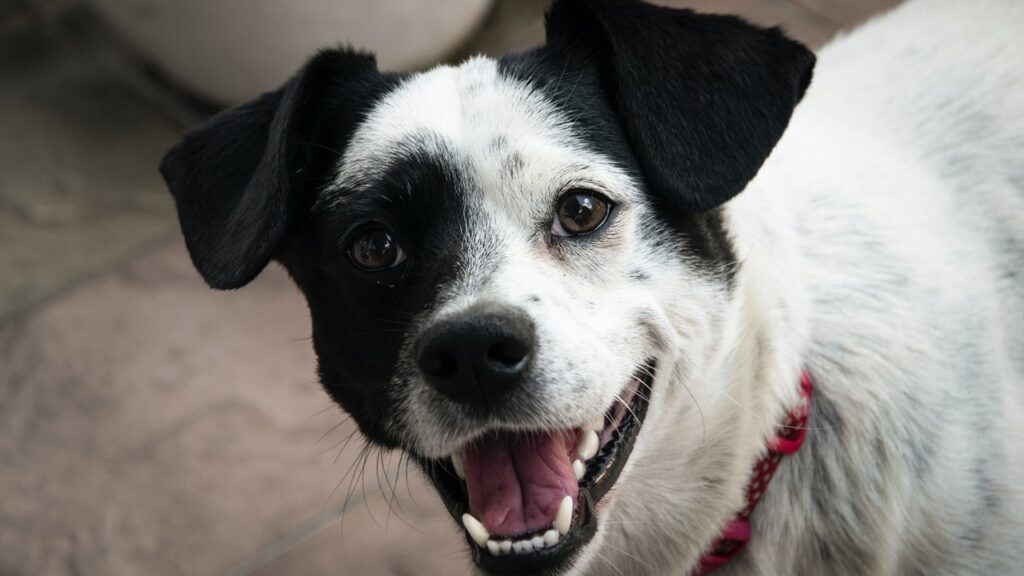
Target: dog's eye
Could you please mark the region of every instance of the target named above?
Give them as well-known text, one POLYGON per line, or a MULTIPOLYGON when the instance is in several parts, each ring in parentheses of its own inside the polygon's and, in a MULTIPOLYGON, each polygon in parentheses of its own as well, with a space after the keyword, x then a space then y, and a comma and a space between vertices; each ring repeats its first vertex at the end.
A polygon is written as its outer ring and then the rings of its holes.
POLYGON ((582 235, 593 231, 600 227, 606 221, 611 209, 610 203, 602 197, 590 192, 582 190, 572 190, 563 196, 558 203, 557 211, 553 220, 551 231, 552 235, 560 237, 582 235))
POLYGON ((405 260, 405 253, 394 239, 390 232, 383 228, 374 228, 364 232, 352 242, 348 251, 352 262, 358 267, 367 271, 379 271, 396 266, 405 260))

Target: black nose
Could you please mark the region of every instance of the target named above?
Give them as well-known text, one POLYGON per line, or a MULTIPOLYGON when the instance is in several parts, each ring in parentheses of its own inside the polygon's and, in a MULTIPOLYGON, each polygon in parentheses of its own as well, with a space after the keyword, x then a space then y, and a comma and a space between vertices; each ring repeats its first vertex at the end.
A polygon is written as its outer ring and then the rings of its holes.
POLYGON ((535 345, 535 331, 533 323, 525 313, 515 308, 488 304, 475 306, 454 317, 444 319, 427 330, 420 339, 419 352, 419 366, 427 382, 441 393, 456 402, 481 406, 491 406, 522 383, 529 368, 535 345))

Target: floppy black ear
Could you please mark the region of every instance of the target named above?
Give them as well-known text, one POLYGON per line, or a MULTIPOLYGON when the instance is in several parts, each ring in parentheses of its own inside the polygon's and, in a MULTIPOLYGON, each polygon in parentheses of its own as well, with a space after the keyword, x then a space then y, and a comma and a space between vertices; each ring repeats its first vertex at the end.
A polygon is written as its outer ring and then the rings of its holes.
POLYGON ((219 114, 204 125, 192 131, 164 156, 160 169, 174 197, 180 223, 194 265, 212 288, 233 289, 249 283, 268 263, 303 209, 311 201, 317 179, 331 160, 337 161, 346 131, 351 129, 364 103, 358 99, 358 88, 379 77, 373 56, 349 51, 329 50, 317 55, 294 77, 281 88, 238 107, 219 114))
POLYGON ((691 11, 664 8, 628 0, 558 0, 549 11, 547 22, 547 47, 560 58, 596 60, 610 100, 619 116, 653 192, 671 207, 700 212, 720 205, 739 193, 752 179, 784 131, 793 110, 810 83, 815 57, 806 47, 785 37, 778 29, 761 29, 734 17, 697 14, 691 11))

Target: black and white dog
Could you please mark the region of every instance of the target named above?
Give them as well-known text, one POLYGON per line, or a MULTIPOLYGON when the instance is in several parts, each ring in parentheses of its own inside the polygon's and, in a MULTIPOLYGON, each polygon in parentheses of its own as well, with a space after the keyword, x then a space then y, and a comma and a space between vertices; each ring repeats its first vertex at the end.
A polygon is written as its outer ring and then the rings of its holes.
POLYGON ((248 284, 273 259, 284 265, 308 299, 322 384, 374 443, 407 451, 420 464, 465 532, 475 565, 485 574, 685 574, 696 571, 760 575, 893 574, 1024 574, 1024 1, 917 0, 831 44, 816 57, 777 30, 759 29, 732 17, 702 15, 623 0, 558 0, 548 13, 546 46, 494 60, 478 58, 416 74, 380 73, 372 56, 351 50, 322 51, 282 88, 216 117, 169 152, 162 164, 192 259, 210 286, 228 290, 248 284), (803 427, 801 376, 811 384, 808 425, 803 427))

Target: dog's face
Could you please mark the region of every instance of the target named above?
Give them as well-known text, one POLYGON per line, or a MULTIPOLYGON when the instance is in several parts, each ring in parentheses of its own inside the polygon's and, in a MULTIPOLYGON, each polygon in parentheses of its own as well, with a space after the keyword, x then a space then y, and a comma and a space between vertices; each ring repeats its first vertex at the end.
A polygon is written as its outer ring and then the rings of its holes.
POLYGON ((220 289, 242 286, 274 257, 285 265, 309 301, 321 383, 375 443, 408 451, 422 467, 466 532, 476 563, 488 572, 559 573, 584 563, 613 501, 608 491, 631 475, 630 452, 646 440, 641 427, 647 414, 684 409, 672 383, 700 366, 720 343, 721 318, 730 301, 735 260, 717 207, 741 190, 769 153, 808 83, 813 56, 775 31, 758 30, 736 20, 609 0, 558 2, 549 16, 547 46, 494 61, 480 58, 414 75, 381 75, 369 56, 345 51, 323 52, 282 89, 217 117, 169 153, 162 167, 175 198, 191 255, 207 282, 220 289))

